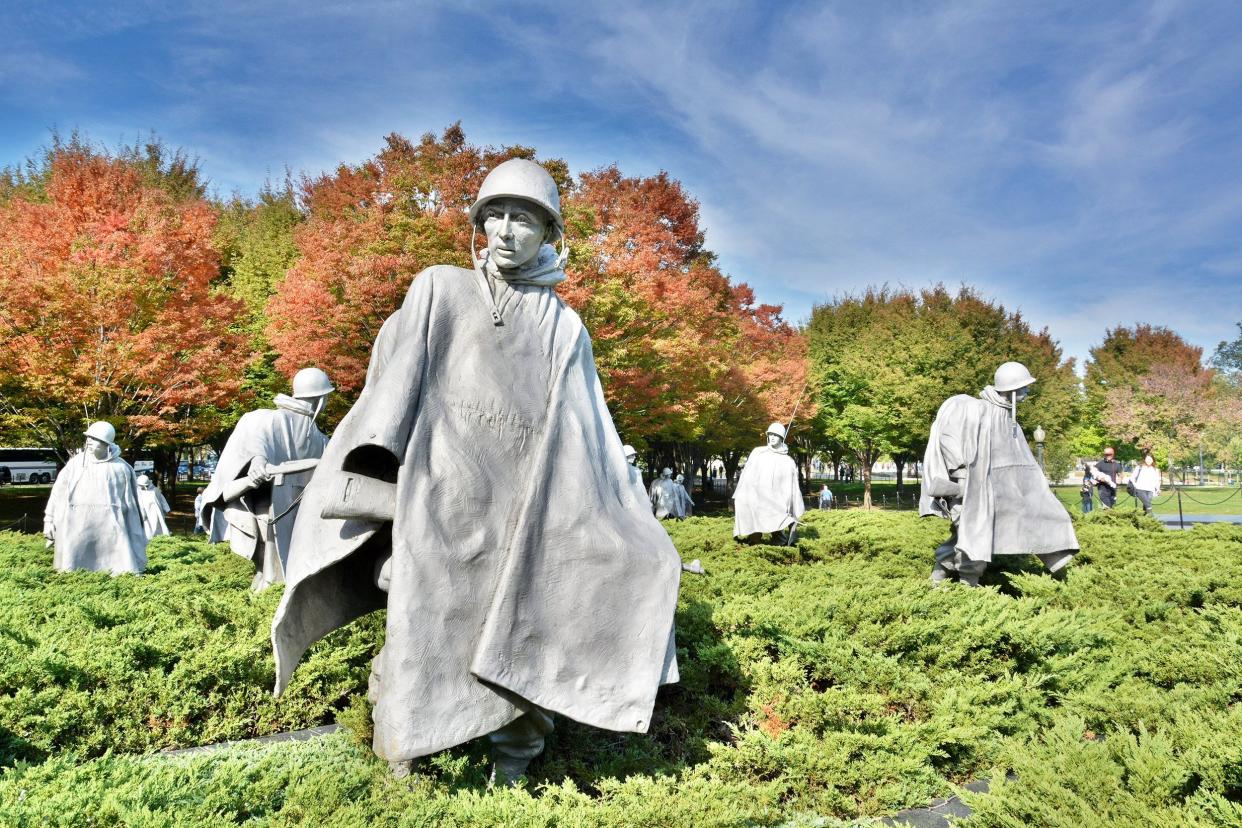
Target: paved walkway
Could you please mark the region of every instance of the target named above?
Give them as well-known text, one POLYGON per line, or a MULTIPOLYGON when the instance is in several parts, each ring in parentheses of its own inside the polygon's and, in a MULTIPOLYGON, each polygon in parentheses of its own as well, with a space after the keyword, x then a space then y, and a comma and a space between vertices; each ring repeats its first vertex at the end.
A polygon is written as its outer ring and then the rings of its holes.
POLYGON ((1174 528, 1179 528, 1181 522, 1188 526, 1198 523, 1219 523, 1242 524, 1242 515, 1210 514, 1186 514, 1179 520, 1178 514, 1153 514, 1153 516, 1167 527, 1174 528))
POLYGON ((164 751, 154 755, 170 757, 203 754, 238 745, 257 745, 296 741, 305 741, 334 733, 339 729, 339 725, 333 724, 307 729, 281 733, 250 739, 224 742, 182 749, 164 751))

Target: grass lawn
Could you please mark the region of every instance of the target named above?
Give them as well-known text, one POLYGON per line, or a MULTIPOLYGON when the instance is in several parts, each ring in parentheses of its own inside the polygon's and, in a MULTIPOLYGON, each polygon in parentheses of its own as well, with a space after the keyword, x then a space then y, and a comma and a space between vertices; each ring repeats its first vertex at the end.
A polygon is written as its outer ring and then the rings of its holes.
POLYGON ((1242 528, 1222 525, 1172 533, 1131 514, 1103 514, 1076 521, 1083 550, 1062 581, 1044 575, 1033 560, 1012 560, 986 574, 983 589, 928 586, 931 550, 945 535, 946 523, 900 511, 810 512, 797 548, 738 545, 728 518, 697 518, 668 526, 683 558, 702 558, 708 577, 685 576, 677 618, 682 683, 661 689, 650 734, 614 734, 558 719, 556 731, 519 789, 487 791, 487 746, 470 744, 423 759, 408 779, 395 780, 371 754, 365 689, 370 659, 383 640, 382 612, 363 619, 315 647, 284 700, 269 698, 274 668, 266 636, 280 588, 252 597, 247 562, 193 538, 157 538, 146 577, 54 573, 37 537, 0 534, 0 825, 808 826, 857 824, 949 793, 971 777, 1012 778, 975 797, 971 826, 1241 825, 1242 802, 1242 528), (338 735, 307 743, 236 747, 205 755, 165 758, 157 750, 318 724, 339 718, 347 727, 338 735))

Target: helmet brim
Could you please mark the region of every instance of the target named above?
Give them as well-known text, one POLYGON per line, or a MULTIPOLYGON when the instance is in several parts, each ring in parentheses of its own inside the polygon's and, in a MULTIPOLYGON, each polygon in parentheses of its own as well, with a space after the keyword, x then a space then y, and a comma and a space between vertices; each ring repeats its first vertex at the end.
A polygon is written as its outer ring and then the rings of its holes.
POLYGON ((537 207, 548 216, 558 233, 564 234, 564 221, 560 213, 549 205, 532 198, 528 194, 510 193, 491 193, 475 202, 468 211, 469 220, 472 226, 478 226, 478 214, 484 206, 492 201, 503 198, 517 199, 537 207))

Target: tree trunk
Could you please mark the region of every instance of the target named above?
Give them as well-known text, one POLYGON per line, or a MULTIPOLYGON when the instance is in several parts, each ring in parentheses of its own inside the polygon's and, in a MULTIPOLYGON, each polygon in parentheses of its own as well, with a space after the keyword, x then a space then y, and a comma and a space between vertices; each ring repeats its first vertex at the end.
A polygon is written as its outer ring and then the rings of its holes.
POLYGON ((741 453, 737 451, 728 451, 723 454, 722 459, 725 468, 726 478, 726 501, 730 498, 734 488, 737 471, 741 458, 741 453))
POLYGON ((863 509, 872 509, 871 479, 872 463, 872 448, 868 443, 862 451, 858 453, 858 457, 864 487, 863 500, 863 509))

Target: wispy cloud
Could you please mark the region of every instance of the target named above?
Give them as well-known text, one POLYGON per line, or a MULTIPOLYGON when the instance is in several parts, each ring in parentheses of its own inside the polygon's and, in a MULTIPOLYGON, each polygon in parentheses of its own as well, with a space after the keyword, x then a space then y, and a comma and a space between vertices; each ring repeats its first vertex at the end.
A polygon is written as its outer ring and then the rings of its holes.
POLYGON ((286 165, 314 172, 371 155, 390 130, 416 135, 461 119, 476 142, 531 144, 584 170, 618 160, 629 173, 668 170, 700 198, 709 245, 733 274, 754 284, 762 298, 786 301, 792 318, 804 317, 815 302, 871 284, 971 283, 1053 331, 1069 353, 1082 357, 1108 326, 1142 320, 1171 325, 1207 347, 1232 334, 1242 311, 1236 264, 1242 257, 1242 107, 1242 6, 1185 2, 1016 4, 994 0, 966 0, 940 5, 687 3, 600 7, 549 0, 521 5, 352 2, 322 4, 196 0, 175 6, 142 3, 82 4, 73 13, 36 6, 0 18, 27 61, 0 58, 0 73, 25 72, 43 85, 18 105, 24 122, 86 127, 103 140, 150 127, 197 153, 220 190, 252 190, 286 165))

